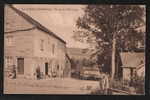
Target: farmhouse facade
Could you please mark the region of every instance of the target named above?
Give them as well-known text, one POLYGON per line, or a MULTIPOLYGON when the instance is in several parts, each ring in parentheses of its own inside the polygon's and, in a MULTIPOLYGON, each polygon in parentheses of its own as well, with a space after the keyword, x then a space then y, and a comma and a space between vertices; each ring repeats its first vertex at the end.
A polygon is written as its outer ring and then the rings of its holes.
MULTIPOLYGON (((25 13, 19 10, 11 5, 6 5, 5 8, 5 26, 4 43, 4 47, 5 65, 4 70, 7 74, 8 69, 12 67, 13 66, 15 66, 17 75, 17 77, 34 78, 36 78, 36 69, 39 67, 42 74, 45 78, 53 76, 54 72, 57 78, 58 77, 70 76, 65 74, 68 73, 68 74, 70 73, 65 71, 66 63, 68 59, 66 55, 66 42, 38 22, 31 17, 25 13)), ((67 71, 69 71, 70 67, 67 63, 68 69, 67 67, 67 71)))

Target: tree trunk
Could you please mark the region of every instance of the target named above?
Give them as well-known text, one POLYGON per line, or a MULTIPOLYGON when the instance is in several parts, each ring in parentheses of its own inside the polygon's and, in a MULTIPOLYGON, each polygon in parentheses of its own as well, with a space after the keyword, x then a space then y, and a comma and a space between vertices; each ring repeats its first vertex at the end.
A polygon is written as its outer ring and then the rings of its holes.
POLYGON ((114 79, 115 73, 115 60, 116 48, 116 40, 114 36, 113 38, 112 51, 112 63, 111 74, 111 78, 114 79))

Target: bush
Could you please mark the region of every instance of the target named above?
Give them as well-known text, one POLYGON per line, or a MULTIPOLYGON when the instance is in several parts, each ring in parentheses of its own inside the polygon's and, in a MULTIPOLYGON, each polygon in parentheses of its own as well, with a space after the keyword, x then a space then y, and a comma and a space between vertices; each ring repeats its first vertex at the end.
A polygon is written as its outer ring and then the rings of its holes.
POLYGON ((111 88, 117 89, 125 91, 129 91, 128 85, 129 87, 129 81, 125 80, 126 81, 120 80, 114 80, 112 81, 111 82, 111 88))
POLYGON ((142 77, 134 77, 133 79, 132 86, 131 85, 131 81, 125 80, 113 80, 111 83, 111 87, 117 89, 123 90, 129 92, 130 92, 130 88, 132 87, 135 88, 136 95, 137 94, 144 94, 144 78, 142 77))
POLYGON ((144 94, 144 89, 145 85, 144 87, 145 83, 144 85, 145 81, 144 77, 135 77, 133 81, 133 87, 135 87, 136 91, 136 93, 140 94, 144 94))
MULTIPOLYGON (((110 80, 110 88, 116 89, 128 92, 129 93, 131 93, 131 90, 135 89, 135 93, 138 94, 144 94, 144 78, 142 77, 135 77, 132 83, 132 88, 130 85, 131 81, 125 80, 110 80)), ((98 90, 94 90, 96 91, 92 91, 91 94, 96 95, 106 95, 102 92, 104 91, 98 90)), ((112 95, 111 90, 108 95, 111 95, 111 93, 112 95)))

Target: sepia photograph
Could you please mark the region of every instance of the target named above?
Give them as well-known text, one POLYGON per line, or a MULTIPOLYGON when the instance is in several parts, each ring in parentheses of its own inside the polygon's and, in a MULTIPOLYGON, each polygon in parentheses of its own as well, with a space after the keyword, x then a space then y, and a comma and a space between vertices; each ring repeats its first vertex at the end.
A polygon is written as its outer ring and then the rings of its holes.
POLYGON ((130 4, 126 5, 112 4, 88 4, 84 5, 80 4, 5 4, 4 9, 4 66, 3 70, 4 74, 4 86, 3 88, 4 94, 61 94, 92 95, 145 95, 145 46, 146 24, 146 5, 136 5, 130 4))

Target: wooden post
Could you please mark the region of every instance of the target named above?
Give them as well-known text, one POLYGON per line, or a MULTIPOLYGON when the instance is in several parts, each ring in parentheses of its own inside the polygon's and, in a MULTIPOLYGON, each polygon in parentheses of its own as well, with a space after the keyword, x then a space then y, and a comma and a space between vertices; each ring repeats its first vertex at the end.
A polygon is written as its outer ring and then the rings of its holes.
POLYGON ((112 44, 113 42, 112 47, 112 63, 111 74, 111 78, 114 79, 115 71, 115 60, 116 48, 116 40, 114 35, 113 37, 113 39, 112 44))

